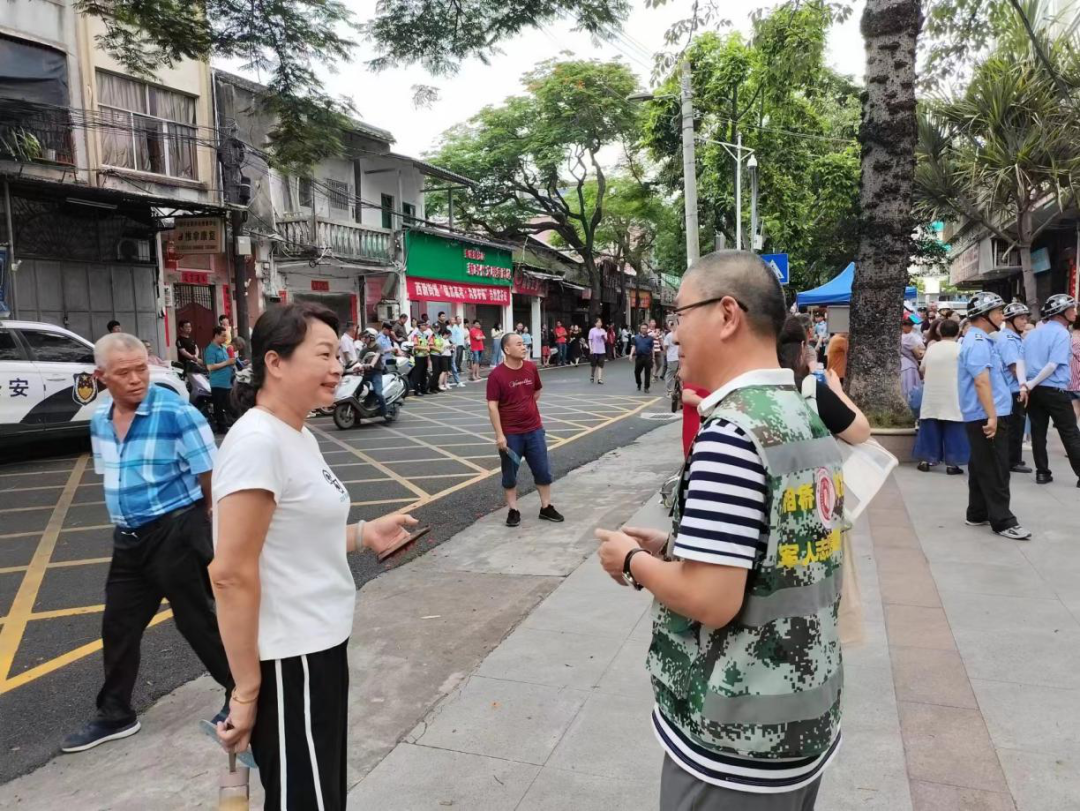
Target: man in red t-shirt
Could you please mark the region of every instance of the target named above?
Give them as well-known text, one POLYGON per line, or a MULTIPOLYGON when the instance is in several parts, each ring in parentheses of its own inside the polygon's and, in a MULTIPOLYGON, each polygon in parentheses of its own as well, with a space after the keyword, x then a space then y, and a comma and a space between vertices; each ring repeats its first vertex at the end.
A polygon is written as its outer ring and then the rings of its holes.
POLYGON ((518 469, 523 458, 529 464, 541 501, 540 519, 561 523, 565 518, 551 505, 550 486, 552 481, 543 426, 537 404, 542 386, 537 367, 526 359, 528 350, 519 334, 509 331, 502 336, 501 345, 504 356, 503 362, 492 370, 487 379, 486 397, 489 415, 493 426, 502 466, 502 482, 508 507, 507 526, 517 527, 522 519, 518 509, 516 485, 518 469))
POLYGON ((556 347, 558 355, 558 365, 562 366, 567 364, 567 341, 568 332, 561 322, 557 320, 554 332, 556 340, 556 347))
POLYGON ((481 362, 484 350, 484 344, 485 336, 480 320, 475 320, 472 327, 469 331, 471 367, 470 370, 470 379, 478 382, 481 380, 480 373, 481 362))

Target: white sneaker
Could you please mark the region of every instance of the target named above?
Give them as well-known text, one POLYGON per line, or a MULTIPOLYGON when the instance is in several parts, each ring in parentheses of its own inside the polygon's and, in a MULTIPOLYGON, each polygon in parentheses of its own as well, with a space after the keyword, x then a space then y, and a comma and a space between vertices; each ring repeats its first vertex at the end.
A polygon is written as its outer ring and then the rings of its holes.
POLYGON ((465 382, 460 382, 456 385, 461 388, 467 387, 465 382))
POLYGON ((1032 533, 1018 525, 1013 527, 995 532, 999 535, 1014 540, 1030 540, 1032 533))

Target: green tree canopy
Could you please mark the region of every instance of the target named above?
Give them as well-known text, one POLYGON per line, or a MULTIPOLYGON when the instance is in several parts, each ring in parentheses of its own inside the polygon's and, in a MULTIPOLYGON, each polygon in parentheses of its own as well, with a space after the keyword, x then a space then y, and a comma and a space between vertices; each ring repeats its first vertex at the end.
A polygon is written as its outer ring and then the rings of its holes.
POLYGON ((1075 205, 1080 187, 1080 116, 1070 92, 1080 86, 1080 59, 1075 27, 1062 30, 1040 29, 1032 41, 1021 21, 1014 19, 1013 36, 1001 36, 995 51, 976 66, 969 85, 960 95, 924 105, 920 121, 918 161, 916 172, 916 209, 928 216, 969 222, 1018 249, 1028 306, 1038 308, 1031 258, 1031 243, 1054 219, 1038 224, 1034 216, 1038 208, 1053 200, 1061 211, 1075 205), (1063 98, 1059 88, 1063 85, 1069 90, 1063 98))
MULTIPOLYGON (((737 130, 742 132, 744 146, 754 149, 759 163, 759 208, 766 249, 790 253, 793 273, 792 287, 812 287, 830 277, 854 258, 857 239, 859 152, 855 138, 859 119, 859 87, 826 66, 825 47, 829 27, 843 13, 823 2, 789 3, 755 19, 753 37, 749 42, 740 34, 704 34, 696 38, 686 53, 693 67, 693 86, 699 138, 699 203, 703 245, 711 244, 715 232, 725 233, 729 245, 734 245, 735 227, 734 163, 729 152, 715 141, 735 142, 737 130)), ((645 113, 643 143, 660 166, 659 180, 672 194, 681 194, 680 126, 677 76, 665 81, 645 113)), ((743 238, 749 240, 749 182, 743 170, 743 238)))
POLYGON ((496 0, 379 0, 373 21, 361 28, 342 0, 203 0, 197 3, 172 0, 77 0, 77 11, 101 18, 106 28, 98 43, 133 74, 152 78, 157 70, 184 59, 237 58, 272 74, 264 102, 279 122, 270 137, 276 162, 287 167, 304 167, 342 151, 341 136, 350 129, 351 102, 326 95, 317 70, 350 61, 356 50, 355 36, 366 35, 378 51, 369 64, 374 68, 419 62, 434 74, 450 74, 463 59, 485 58, 503 41, 522 30, 565 17, 575 19, 579 28, 600 36, 621 22, 628 12, 628 0, 523 0, 510 4, 496 0))
POLYGON ((468 226, 480 228, 495 238, 511 238, 551 231, 582 256, 594 288, 593 306, 599 306, 600 278, 596 256, 603 242, 599 233, 608 200, 608 179, 597 155, 605 145, 630 142, 637 133, 636 107, 626 99, 638 88, 634 74, 620 62, 577 61, 545 61, 523 77, 526 94, 509 98, 502 105, 486 107, 467 122, 445 132, 431 161, 477 181, 476 189, 460 203, 455 197, 455 215, 468 226))

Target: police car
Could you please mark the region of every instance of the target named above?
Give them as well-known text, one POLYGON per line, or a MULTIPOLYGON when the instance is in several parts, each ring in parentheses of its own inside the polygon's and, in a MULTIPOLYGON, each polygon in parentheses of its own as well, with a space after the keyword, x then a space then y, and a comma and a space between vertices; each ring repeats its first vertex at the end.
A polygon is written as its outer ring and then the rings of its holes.
MULTIPOLYGON (((93 344, 69 330, 48 323, 8 320, 0 320, 0 443, 14 439, 31 440, 45 436, 84 435, 88 433, 90 418, 98 406, 110 397, 94 376, 93 344)), ((185 385, 171 368, 150 365, 151 384, 167 387, 186 400, 188 395, 185 385)))

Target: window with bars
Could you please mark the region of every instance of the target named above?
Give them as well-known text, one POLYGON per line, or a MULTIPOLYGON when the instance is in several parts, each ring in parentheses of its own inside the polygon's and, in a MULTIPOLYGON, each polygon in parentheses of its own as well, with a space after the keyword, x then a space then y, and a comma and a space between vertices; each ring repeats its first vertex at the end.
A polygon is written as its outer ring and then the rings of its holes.
POLYGON ((404 217, 404 222, 407 224, 413 224, 415 221, 416 208, 414 204, 408 203, 402 203, 402 209, 404 217))
POLYGON ((196 142, 196 98, 124 77, 98 71, 97 76, 98 104, 104 123, 101 133, 102 163, 111 166, 188 179, 197 180, 196 142))
POLYGON ((327 193, 330 209, 340 211, 349 212, 351 209, 351 198, 350 187, 348 183, 334 180, 328 178, 324 178, 323 182, 327 189, 327 193))
POLYGON ((381 224, 384 229, 394 229, 394 214, 395 200, 393 196, 385 194, 381 194, 380 207, 381 205, 381 224))

